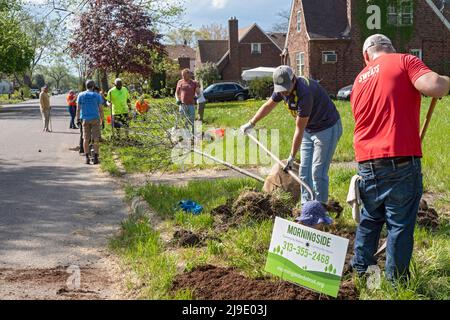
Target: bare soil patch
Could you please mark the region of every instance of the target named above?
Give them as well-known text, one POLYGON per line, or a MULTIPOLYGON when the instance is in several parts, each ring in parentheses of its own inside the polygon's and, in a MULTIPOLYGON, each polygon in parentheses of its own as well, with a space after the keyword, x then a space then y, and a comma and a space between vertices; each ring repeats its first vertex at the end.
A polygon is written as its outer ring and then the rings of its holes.
POLYGON ((10 268, 0 269, 0 295, 4 299, 8 299, 71 300, 98 300, 114 298, 116 289, 115 284, 108 271, 97 268, 89 268, 91 267, 80 268, 80 287, 77 288, 73 287, 70 278, 73 274, 72 272, 67 272, 68 268, 61 266, 60 267, 43 269, 16 269, 10 268))
MULTIPOLYGON (((235 268, 226 268, 207 265, 195 269, 188 273, 180 275, 175 279, 172 289, 174 291, 188 288, 194 291, 194 298, 201 300, 331 300, 332 298, 295 285, 284 281, 273 281, 267 278, 259 279, 251 279, 241 275, 235 268)), ((346 282, 342 284, 337 300, 356 300, 358 296, 355 286, 350 282, 346 282)))

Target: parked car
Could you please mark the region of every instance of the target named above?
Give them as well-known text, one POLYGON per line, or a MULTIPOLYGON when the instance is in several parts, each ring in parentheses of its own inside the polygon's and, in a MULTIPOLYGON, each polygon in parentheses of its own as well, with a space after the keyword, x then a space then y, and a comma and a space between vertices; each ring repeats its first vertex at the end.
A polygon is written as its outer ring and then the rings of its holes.
POLYGON ((340 89, 338 92, 337 97, 338 100, 350 100, 351 92, 352 94, 353 85, 349 85, 345 87, 340 89))
POLYGON ((32 98, 37 98, 35 99, 39 98, 40 90, 38 89, 30 89, 30 93, 32 98))
POLYGON ((203 93, 205 98, 208 102, 219 101, 235 101, 233 100, 243 101, 249 98, 249 92, 248 88, 243 88, 240 84, 233 82, 224 82, 222 83, 218 83, 211 85, 205 89, 203 93))

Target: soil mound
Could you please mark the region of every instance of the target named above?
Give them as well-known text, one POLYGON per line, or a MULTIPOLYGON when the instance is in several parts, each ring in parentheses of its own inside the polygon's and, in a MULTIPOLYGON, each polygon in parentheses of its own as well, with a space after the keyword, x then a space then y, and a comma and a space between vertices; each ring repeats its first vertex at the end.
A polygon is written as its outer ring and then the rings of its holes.
POLYGON ((417 224, 421 226, 428 227, 432 229, 436 229, 438 227, 439 223, 439 218, 438 214, 435 209, 429 207, 426 201, 422 199, 420 202, 418 214, 417 219, 417 224))
POLYGON ((289 194, 282 191, 276 191, 272 193, 259 192, 252 190, 243 191, 236 199, 228 199, 226 204, 217 207, 211 211, 211 215, 218 217, 218 225, 228 226, 232 226, 240 223, 246 217, 254 221, 258 221, 262 220, 275 218, 275 216, 286 217, 292 216, 292 211, 295 205, 295 204, 292 198, 289 194))
MULTIPOLYGON (((322 295, 309 290, 284 281, 272 281, 268 279, 250 279, 238 273, 236 269, 217 267, 209 265, 202 266, 187 273, 180 275, 174 280, 172 291, 189 288, 194 291, 194 298, 201 300, 329 300, 334 299, 324 295, 322 295)), ((343 282, 337 299, 342 300, 354 300, 359 299, 354 285, 350 282, 343 282)))
POLYGON ((183 247, 193 247, 198 246, 202 244, 202 240, 200 236, 190 231, 186 230, 179 230, 174 233, 173 237, 174 241, 178 246, 183 247))

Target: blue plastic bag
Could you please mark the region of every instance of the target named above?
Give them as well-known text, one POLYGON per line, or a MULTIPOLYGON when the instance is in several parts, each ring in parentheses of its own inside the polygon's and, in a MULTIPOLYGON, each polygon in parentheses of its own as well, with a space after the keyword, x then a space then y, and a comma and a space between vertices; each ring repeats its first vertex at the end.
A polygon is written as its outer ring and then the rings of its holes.
POLYGON ((194 213, 192 214, 197 215, 199 214, 203 211, 203 207, 199 204, 191 200, 183 200, 178 203, 178 207, 182 209, 185 212, 194 213))

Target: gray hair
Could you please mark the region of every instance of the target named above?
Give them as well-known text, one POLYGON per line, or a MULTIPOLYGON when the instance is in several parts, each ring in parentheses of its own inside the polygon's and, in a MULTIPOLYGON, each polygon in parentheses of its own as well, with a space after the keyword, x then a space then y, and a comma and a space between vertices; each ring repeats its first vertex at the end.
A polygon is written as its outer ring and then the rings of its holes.
POLYGON ((91 80, 87 80, 86 83, 86 88, 89 90, 93 90, 95 86, 95 82, 94 81, 90 79, 91 80))
POLYGON ((365 41, 363 47, 363 54, 367 53, 366 52, 370 55, 372 55, 377 52, 386 52, 391 53, 396 52, 396 51, 391 41, 387 36, 380 34, 376 34, 368 37, 365 41))

